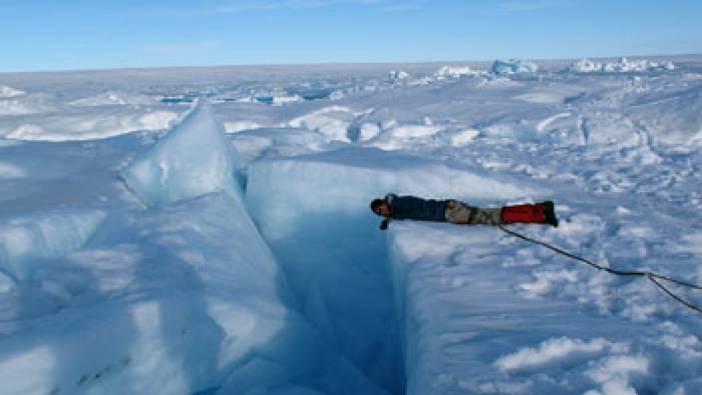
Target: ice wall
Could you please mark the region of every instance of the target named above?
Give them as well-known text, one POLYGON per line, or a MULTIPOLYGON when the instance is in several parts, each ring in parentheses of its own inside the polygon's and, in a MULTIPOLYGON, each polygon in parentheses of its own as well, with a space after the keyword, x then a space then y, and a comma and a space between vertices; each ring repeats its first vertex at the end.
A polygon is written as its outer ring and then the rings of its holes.
POLYGON ((505 199, 515 199, 537 192, 532 189, 496 180, 481 172, 407 155, 372 149, 357 149, 353 148, 320 154, 255 162, 249 167, 246 200, 250 212, 290 278, 292 287, 306 314, 322 331, 325 337, 375 382, 396 394, 404 390, 404 374, 393 293, 388 264, 385 234, 378 229, 379 219, 370 212, 368 206, 372 199, 390 192, 436 198, 465 197, 505 199))
POLYGON ((200 101, 183 120, 170 131, 168 135, 149 151, 120 173, 128 186, 145 204, 150 205, 172 202, 180 199, 189 198, 217 191, 225 191, 232 192, 238 189, 234 176, 236 166, 232 148, 225 137, 222 125, 216 120, 208 103, 200 101))

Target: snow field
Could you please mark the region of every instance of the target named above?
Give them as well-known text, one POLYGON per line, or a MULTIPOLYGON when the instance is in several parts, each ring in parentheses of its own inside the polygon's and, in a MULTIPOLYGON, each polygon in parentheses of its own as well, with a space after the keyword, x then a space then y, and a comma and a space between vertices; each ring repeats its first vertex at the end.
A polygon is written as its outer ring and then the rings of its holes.
MULTIPOLYGON (((609 394, 632 393, 693 394, 700 392, 700 319, 644 281, 611 277, 491 229, 396 221, 386 234, 377 230, 379 219, 368 211, 369 200, 391 191, 436 198, 460 198, 477 205, 493 206, 555 197, 560 228, 516 227, 520 231, 615 268, 652 270, 697 283, 702 233, 695 228, 702 205, 699 147, 702 69, 698 59, 677 57, 674 70, 578 73, 566 70, 568 62, 539 62, 537 71, 500 75, 486 71, 490 64, 465 64, 479 73, 439 79, 435 74, 440 65, 313 66, 241 71, 237 68, 125 71, 0 76, 0 84, 24 92, 0 99, 6 106, 24 105, 24 113, 0 114, 0 134, 33 141, 0 140, 0 255, 0 379, 8 393, 355 393, 416 393, 609 394), (213 108, 194 111, 165 138, 159 131, 186 113, 197 96, 213 97, 213 108), (275 98, 298 95, 304 100, 275 105, 275 98), (133 176, 128 188, 117 174, 133 176), (392 69, 408 74, 388 79, 392 69)), ((697 303, 697 293, 675 288, 684 297, 697 303)))
MULTIPOLYGON (((548 297, 533 288, 519 291, 533 274, 529 268, 542 264, 530 254, 538 253, 494 229, 450 227, 432 224, 405 223, 396 225, 389 238, 395 284, 405 284, 396 289, 396 297, 404 314, 405 363, 408 377, 407 394, 440 393, 444 394, 475 393, 574 393, 609 394, 650 392, 673 393, 680 388, 696 388, 694 382, 679 384, 700 367, 696 358, 702 345, 698 338, 669 321, 653 326, 645 321, 636 323, 613 315, 592 315, 574 299, 548 297)), ((572 268, 566 277, 549 277, 552 286, 563 282, 577 285, 569 278, 587 276, 590 268, 581 269, 560 261, 560 266, 572 268)), ((552 229, 544 229, 542 233, 557 233, 552 229)))

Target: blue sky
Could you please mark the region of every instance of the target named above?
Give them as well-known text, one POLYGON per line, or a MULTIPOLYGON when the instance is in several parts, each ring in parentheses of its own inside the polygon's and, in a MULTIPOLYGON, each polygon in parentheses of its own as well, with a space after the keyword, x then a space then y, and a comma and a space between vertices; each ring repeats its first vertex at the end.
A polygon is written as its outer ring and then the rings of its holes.
POLYGON ((326 0, 135 1, 80 0, 70 1, 0 0, 0 71, 23 71, 166 66, 245 64, 332 63, 485 60, 510 57, 527 58, 564 58, 604 56, 702 53, 702 0, 649 1, 609 0, 326 0))

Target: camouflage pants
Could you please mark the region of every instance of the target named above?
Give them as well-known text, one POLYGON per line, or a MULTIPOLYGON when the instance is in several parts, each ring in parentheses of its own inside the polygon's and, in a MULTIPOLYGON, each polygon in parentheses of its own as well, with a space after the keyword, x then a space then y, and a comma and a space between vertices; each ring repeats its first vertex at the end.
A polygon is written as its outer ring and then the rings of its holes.
POLYGON ((497 225, 502 223, 501 208, 494 208, 484 209, 470 206, 462 202, 455 200, 447 200, 447 206, 445 216, 447 221, 454 224, 487 225, 497 225))

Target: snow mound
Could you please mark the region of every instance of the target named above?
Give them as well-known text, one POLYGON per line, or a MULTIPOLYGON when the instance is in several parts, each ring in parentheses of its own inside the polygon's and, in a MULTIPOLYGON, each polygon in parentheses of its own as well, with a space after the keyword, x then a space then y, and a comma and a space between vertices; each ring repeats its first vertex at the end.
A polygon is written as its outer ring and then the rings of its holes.
POLYGON ((303 129, 279 128, 260 128, 238 132, 230 136, 237 153, 238 161, 242 168, 242 172, 247 171, 247 165, 253 161, 261 158, 279 156, 287 157, 307 154, 320 151, 326 148, 328 144, 326 138, 318 133, 303 129))
POLYGON ((217 191, 233 192, 238 190, 234 174, 236 167, 232 148, 225 139, 223 126, 214 118, 210 104, 200 103, 151 150, 124 169, 120 174, 130 189, 147 205, 155 205, 193 197, 217 191))
POLYGON ((586 58, 583 58, 573 63, 570 67, 570 71, 575 72, 581 73, 598 72, 603 70, 603 64, 599 62, 595 62, 590 60, 586 58))
POLYGON ((473 141, 480 135, 480 131, 475 129, 467 129, 463 130, 457 131, 451 134, 450 141, 451 145, 455 147, 461 147, 467 145, 473 141))
POLYGON ((137 118, 136 125, 132 126, 133 130, 162 130, 167 128, 178 118, 178 114, 176 112, 159 110, 161 111, 151 111, 137 118))
POLYGON ((276 90, 258 93, 254 93, 248 97, 241 98, 238 102, 248 102, 259 103, 274 106, 282 106, 294 103, 305 102, 305 98, 299 94, 291 94, 283 90, 276 89, 276 90))
POLYGON ((15 140, 34 141, 50 141, 54 142, 92 140, 117 136, 136 131, 151 130, 162 130, 168 128, 178 117, 178 113, 163 110, 142 112, 129 109, 124 109, 106 114, 74 113, 65 114, 58 112, 39 117, 34 122, 19 124, 4 136, 15 140))
POLYGON ((570 66, 569 70, 573 72, 580 73, 607 72, 623 72, 621 73, 632 72, 661 71, 671 71, 675 70, 675 65, 670 61, 655 62, 645 59, 629 60, 623 56, 619 61, 603 63, 592 61, 586 58, 576 61, 570 66))
POLYGON ((524 348, 514 353, 500 357, 495 363, 495 366, 504 371, 514 372, 541 368, 545 365, 550 364, 556 364, 573 363, 574 358, 590 356, 594 354, 600 354, 613 348, 626 350, 627 347, 625 343, 614 344, 602 338, 598 338, 587 341, 562 337, 547 340, 540 344, 538 348, 524 348))
POLYGON ((348 135, 348 129, 356 117, 356 114, 349 108, 342 106, 328 106, 293 119, 288 122, 289 126, 295 128, 304 128, 321 133, 330 141, 335 141, 350 142, 348 135))
POLYGON ((0 98, 10 98, 18 96, 23 95, 26 93, 22 91, 8 86, 2 85, 0 85, 0 98))
POLYGON ((299 95, 280 95, 278 96, 273 96, 272 99, 272 105, 276 106, 280 106, 288 104, 301 102, 305 100, 304 99, 303 97, 299 95))
POLYGON ((400 81, 407 80, 410 76, 410 74, 404 71, 400 70, 391 70, 388 74, 388 78, 391 83, 395 83, 400 81))
POLYGON ((115 91, 109 91, 94 96, 82 98, 68 103, 69 106, 84 107, 94 107, 114 105, 147 105, 156 103, 157 100, 144 95, 127 93, 115 91))
POLYGON ((538 70, 538 66, 535 63, 521 60, 513 59, 507 60, 495 60, 492 65, 491 70, 494 74, 499 75, 507 75, 519 73, 534 73, 538 70))
POLYGON ((43 113, 55 110, 56 108, 51 97, 44 94, 25 94, 12 96, 6 99, 0 99, 0 116, 5 115, 23 115, 43 113))
POLYGON ((435 72, 434 75, 437 79, 458 78, 465 76, 473 76, 480 75, 481 72, 473 70, 468 66, 453 66, 445 65, 435 72))
POLYGON ((415 138, 422 137, 431 136, 437 133, 443 129, 440 125, 427 124, 413 125, 398 125, 394 127, 387 131, 392 138, 404 139, 409 138, 415 138))

